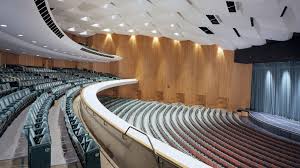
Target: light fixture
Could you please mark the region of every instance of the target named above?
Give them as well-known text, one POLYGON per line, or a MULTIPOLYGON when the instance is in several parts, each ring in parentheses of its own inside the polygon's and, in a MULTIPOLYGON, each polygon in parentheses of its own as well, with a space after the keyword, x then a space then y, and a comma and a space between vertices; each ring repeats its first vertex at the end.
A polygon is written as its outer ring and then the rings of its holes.
POLYGON ((12 49, 7 49, 9 48, 5 49, 6 51, 10 51, 12 49))
POLYGON ((75 28, 76 27, 70 27, 72 28, 68 28, 67 30, 72 32, 76 31, 75 28))
POLYGON ((56 0, 59 2, 64 2, 64 0, 56 0))
POLYGON ((23 35, 21 34, 16 35, 19 37, 23 37, 23 35))
POLYGON ((88 21, 89 19, 86 15, 84 18, 83 16, 80 20, 84 21, 88 21))
POLYGON ((128 32, 133 33, 134 31, 135 30, 132 29, 128 30, 128 32))
POLYGON ((172 24, 171 23, 170 27, 174 27, 176 25, 172 24))
POLYGON ((32 41, 32 43, 36 44, 38 42, 36 41, 32 41))
POLYGON ((174 34, 175 36, 179 36, 179 33, 175 32, 174 34))
POLYGON ((116 15, 112 15, 112 20, 116 19, 117 16, 116 15))
POLYGON ((110 4, 106 4, 102 7, 104 8, 108 8, 108 5, 110 4))
POLYGON ((47 48, 47 46, 45 45, 42 47, 47 48))
POLYGON ((7 27, 7 25, 3 24, 0 25, 2 27, 7 27))
POLYGON ((107 28, 102 30, 105 32, 110 32, 112 30, 108 28, 107 28))
POLYGON ((148 26, 150 24, 147 22, 143 24, 146 26, 148 26))
POLYGON ((94 24, 90 25, 93 27, 100 27, 98 23, 96 23, 94 24))
POLYGON ((119 25, 120 27, 124 27, 124 23, 120 23, 119 25))
POLYGON ((158 32, 155 30, 150 31, 154 34, 156 34, 158 32))
POLYGON ((41 56, 37 54, 36 56, 41 56))
POLYGON ((81 35, 87 35, 87 31, 83 31, 83 32, 78 33, 81 35))

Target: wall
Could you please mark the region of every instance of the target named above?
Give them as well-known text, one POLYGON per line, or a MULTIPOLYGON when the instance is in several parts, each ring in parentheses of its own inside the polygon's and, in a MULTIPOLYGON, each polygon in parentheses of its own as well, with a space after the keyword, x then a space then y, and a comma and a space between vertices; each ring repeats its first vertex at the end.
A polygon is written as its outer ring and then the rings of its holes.
POLYGON ((140 81, 138 86, 120 87, 118 91, 119 96, 133 98, 139 98, 147 100, 160 100, 166 102, 183 102, 187 104, 202 104, 213 107, 222 107, 230 109, 234 109, 238 107, 249 107, 250 99, 251 81, 252 65, 234 64, 234 51, 224 51, 215 45, 209 46, 197 45, 189 41, 178 42, 167 38, 155 38, 144 36, 132 36, 111 34, 97 34, 88 38, 87 44, 92 47, 105 52, 122 56, 123 60, 118 63, 111 63, 109 68, 111 72, 125 78, 136 78, 140 81))
POLYGON ((134 98, 140 98, 146 100, 157 100, 167 102, 182 102, 188 104, 201 104, 212 107, 221 107, 230 109, 234 109, 238 107, 250 107, 252 65, 247 65, 234 63, 234 51, 224 51, 215 45, 208 46, 202 45, 197 45, 189 41, 178 42, 167 38, 155 38, 144 36, 132 36, 112 34, 99 34, 86 38, 79 37, 75 35, 68 34, 73 40, 88 45, 101 51, 122 56, 123 60, 119 62, 107 63, 81 63, 62 60, 52 60, 37 57, 25 56, 12 57, 10 53, 4 60, 9 63, 14 63, 26 65, 36 65, 41 66, 44 64, 50 67, 73 67, 84 68, 104 72, 109 72, 118 75, 123 78, 136 78, 140 81, 138 85, 121 87, 114 92, 123 97, 134 98))

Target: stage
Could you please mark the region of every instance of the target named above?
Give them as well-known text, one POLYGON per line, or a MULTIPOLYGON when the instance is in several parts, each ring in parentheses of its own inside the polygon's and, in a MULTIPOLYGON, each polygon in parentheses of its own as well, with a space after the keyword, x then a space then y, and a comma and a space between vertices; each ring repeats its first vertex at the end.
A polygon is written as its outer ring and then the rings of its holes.
POLYGON ((257 125, 275 134, 294 140, 300 142, 300 122, 298 121, 291 120, 280 116, 272 115, 267 113, 259 112, 250 112, 249 115, 250 120, 257 125))

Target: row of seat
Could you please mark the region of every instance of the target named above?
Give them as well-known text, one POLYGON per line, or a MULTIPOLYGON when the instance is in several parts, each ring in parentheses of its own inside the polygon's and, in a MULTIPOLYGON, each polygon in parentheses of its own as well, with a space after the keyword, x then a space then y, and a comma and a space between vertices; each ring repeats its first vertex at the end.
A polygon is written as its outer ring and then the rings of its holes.
POLYGON ((78 86, 90 83, 93 83, 95 81, 91 80, 82 80, 84 81, 74 82, 75 87, 76 86, 78 86))
POLYGON ((74 97, 78 94, 80 90, 80 86, 77 86, 67 91, 66 96, 65 117, 65 123, 68 130, 68 133, 75 149, 78 157, 79 158, 81 163, 84 168, 95 168, 99 167, 100 168, 100 150, 98 146, 95 142, 88 134, 88 133, 82 124, 80 120, 75 114, 73 111, 73 101, 74 97))
POLYGON ((28 88, 26 89, 20 90, 12 93, 1 98, 0 99, 0 138, 6 129, 17 116, 18 116, 22 109, 29 105, 35 98, 37 94, 35 91, 31 92, 28 88))
POLYGON ((37 99, 30 107, 28 111, 27 117, 24 128, 25 133, 27 137, 28 149, 28 159, 29 167, 33 168, 50 167, 51 163, 51 141, 48 123, 48 114, 51 107, 55 99, 55 95, 50 95, 47 93, 43 93, 37 99))
POLYGON ((259 131, 249 126, 242 122, 237 114, 218 109, 213 109, 200 106, 186 106, 182 104, 166 104, 153 101, 142 101, 135 99, 128 99, 105 97, 98 98, 111 112, 138 128, 152 136, 172 146, 177 149, 202 161, 213 167, 300 167, 300 145, 292 143, 272 136, 259 131))
POLYGON ((20 81, 18 83, 19 87, 29 87, 40 84, 45 83, 53 82, 52 81, 52 79, 40 79, 38 80, 34 80, 20 81))
POLYGON ((70 84, 65 84, 63 85, 57 86, 51 89, 51 92, 54 96, 55 94, 55 99, 57 99, 63 95, 63 93, 64 95, 66 91, 72 87, 72 85, 70 84))
POLYGON ((13 92, 17 90, 17 87, 11 87, 9 83, 3 83, 5 84, 0 84, 0 97, 2 97, 13 92))
POLYGON ((51 88, 55 87, 62 84, 62 81, 58 81, 54 82, 46 83, 36 85, 32 88, 35 88, 33 89, 38 91, 41 92, 47 92, 51 90, 51 88))

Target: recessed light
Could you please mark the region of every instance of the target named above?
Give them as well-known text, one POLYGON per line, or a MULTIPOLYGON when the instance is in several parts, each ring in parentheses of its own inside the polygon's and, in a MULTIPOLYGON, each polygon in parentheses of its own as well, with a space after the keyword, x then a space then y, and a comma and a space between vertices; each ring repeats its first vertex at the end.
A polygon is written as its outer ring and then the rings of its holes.
POLYGON ((7 25, 3 24, 0 25, 2 27, 7 27, 7 25))
POLYGON ((102 7, 104 8, 108 8, 108 5, 110 4, 106 4, 102 7))
POLYGON ((6 51, 10 51, 12 49, 5 49, 6 51))
POLYGON ((75 28, 76 27, 70 27, 72 28, 68 28, 67 30, 72 32, 76 31, 75 28))
POLYGON ((84 18, 83 16, 80 20, 84 21, 88 21, 89 19, 86 15, 84 18))
POLYGON ((97 23, 90 25, 93 27, 99 27, 101 26, 97 23))
POLYGON ((56 0, 59 2, 64 2, 64 0, 56 0))
POLYGON ((135 30, 132 29, 128 30, 128 32, 133 33, 134 31, 135 30))
POLYGON ((51 57, 47 57, 50 59, 51 59, 51 57))
POLYGON ((47 48, 47 46, 45 45, 42 47, 47 48))
POLYGON ((124 23, 120 23, 119 25, 120 27, 124 27, 124 23))
POLYGON ((16 35, 19 37, 23 37, 23 35, 21 34, 16 35))
POLYGON ((110 32, 112 30, 108 28, 104 29, 103 30, 103 31, 108 32, 110 32))
POLYGON ((176 25, 172 24, 171 23, 170 27, 174 27, 176 25))
POLYGON ((150 31, 154 34, 156 34, 158 32, 155 30, 150 31))
POLYGON ((81 35, 87 35, 87 31, 83 31, 83 32, 78 33, 81 35))
POLYGON ((116 15, 112 15, 112 18, 113 20, 116 19, 117 16, 116 15))
POLYGON ((32 43, 37 43, 37 41, 32 41, 32 43))
POLYGON ((37 55, 35 56, 39 56, 41 55, 37 55))
POLYGON ((148 26, 150 24, 147 22, 143 24, 146 26, 148 26))
POLYGON ((175 32, 174 34, 175 36, 179 36, 179 33, 175 32))

